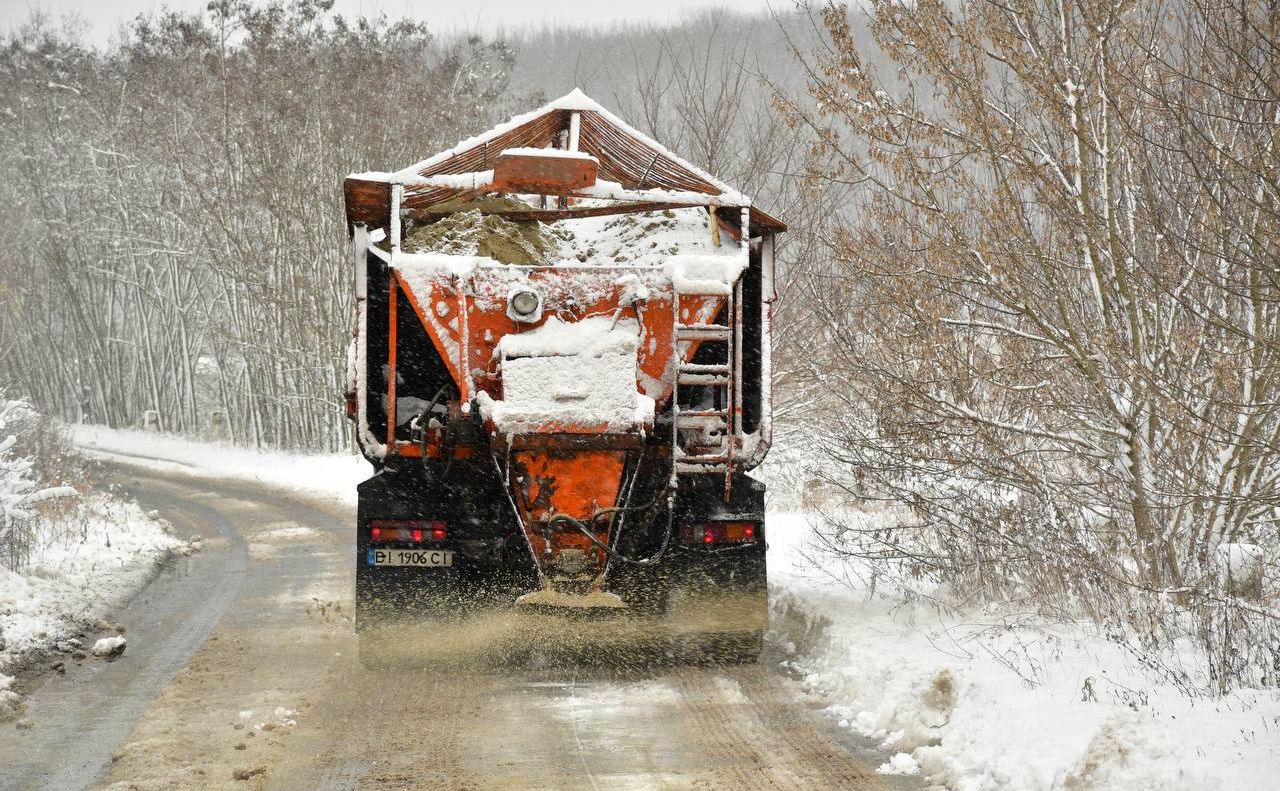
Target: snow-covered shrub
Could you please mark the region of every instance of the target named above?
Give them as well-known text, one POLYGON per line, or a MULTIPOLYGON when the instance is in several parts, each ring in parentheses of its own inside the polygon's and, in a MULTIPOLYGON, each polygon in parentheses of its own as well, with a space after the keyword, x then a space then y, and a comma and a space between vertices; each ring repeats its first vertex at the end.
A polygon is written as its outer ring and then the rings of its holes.
POLYGON ((19 432, 26 430, 39 433, 34 427, 39 424, 39 415, 25 402, 0 398, 0 563, 11 569, 16 569, 25 563, 31 550, 32 524, 36 515, 33 509, 39 503, 76 494, 75 488, 64 485, 44 486, 36 475, 36 459, 19 451, 19 432))

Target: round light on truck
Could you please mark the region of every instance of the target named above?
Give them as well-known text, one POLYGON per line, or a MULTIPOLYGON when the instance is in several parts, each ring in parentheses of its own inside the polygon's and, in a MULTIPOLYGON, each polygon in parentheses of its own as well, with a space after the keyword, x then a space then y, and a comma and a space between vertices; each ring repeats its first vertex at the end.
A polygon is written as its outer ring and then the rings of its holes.
POLYGON ((535 315, 539 310, 541 300, 539 296, 535 291, 523 290, 515 293, 511 296, 510 305, 512 313, 520 317, 529 317, 535 315))

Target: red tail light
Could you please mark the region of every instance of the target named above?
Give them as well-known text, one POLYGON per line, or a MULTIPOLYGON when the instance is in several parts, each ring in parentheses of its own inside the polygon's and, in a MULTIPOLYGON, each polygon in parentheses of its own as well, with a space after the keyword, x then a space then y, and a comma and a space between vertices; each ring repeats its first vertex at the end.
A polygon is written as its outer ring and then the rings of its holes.
POLYGON ((426 540, 440 541, 447 538, 447 527, 444 521, 407 520, 371 520, 370 525, 370 540, 377 542, 403 542, 422 543, 426 540))
POLYGON ((749 522, 733 522, 723 521, 686 525, 682 527, 681 538, 685 543, 694 544, 700 543, 706 546, 718 544, 740 544, 751 543, 756 540, 756 524, 749 522))

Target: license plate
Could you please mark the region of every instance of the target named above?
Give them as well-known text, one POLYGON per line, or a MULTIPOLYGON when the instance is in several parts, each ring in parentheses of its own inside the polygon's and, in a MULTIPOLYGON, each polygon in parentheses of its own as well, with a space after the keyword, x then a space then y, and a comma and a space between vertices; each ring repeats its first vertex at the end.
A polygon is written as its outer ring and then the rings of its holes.
POLYGON ((451 567, 453 563, 453 552, 448 550, 388 549, 368 549, 367 564, 371 566, 408 566, 431 567, 451 567))

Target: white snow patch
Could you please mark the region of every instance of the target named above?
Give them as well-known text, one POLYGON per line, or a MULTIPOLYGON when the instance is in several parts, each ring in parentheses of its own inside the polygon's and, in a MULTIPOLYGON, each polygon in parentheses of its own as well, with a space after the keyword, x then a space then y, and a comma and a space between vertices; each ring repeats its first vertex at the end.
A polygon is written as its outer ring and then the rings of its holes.
POLYGON ((741 248, 722 235, 720 246, 714 245, 707 209, 700 207, 686 207, 654 212, 568 219, 549 224, 546 228, 558 243, 561 265, 615 266, 622 264, 631 267, 663 266, 672 255, 685 254, 737 259, 741 257, 741 248))
POLYGON ((576 322, 565 322, 553 315, 540 327, 528 331, 502 336, 495 350, 495 355, 507 360, 524 357, 624 354, 633 354, 637 351, 639 326, 634 319, 619 320, 615 325, 613 319, 607 316, 592 317, 576 322))
POLYGON ((717 691, 725 702, 736 705, 748 705, 750 702, 742 689, 740 683, 733 679, 723 676, 717 676, 713 679, 713 683, 717 691))
POLYGON ((98 639, 92 647, 91 652, 94 656, 103 657, 117 656, 125 650, 127 643, 126 638, 119 636, 98 639))
MULTIPOLYGON (((495 171, 491 169, 483 171, 474 171, 452 174, 438 174, 430 176, 404 177, 398 177, 391 179, 394 183, 409 187, 431 187, 472 190, 486 188, 492 184, 495 171)), ((379 173, 377 178, 372 180, 387 180, 379 173)))
POLYGON ((289 526, 271 529, 258 534, 254 538, 262 540, 283 540, 312 537, 317 532, 312 528, 301 526, 289 526))
POLYGON ((747 263, 745 256, 683 254, 670 257, 665 266, 665 270, 671 280, 676 293, 685 294, 728 295, 747 263))
POLYGON ((81 630, 84 622, 108 616, 148 581, 156 564, 173 552, 183 548, 182 542, 165 532, 163 524, 145 514, 137 505, 116 500, 101 494, 83 496, 77 506, 54 522, 42 521, 36 527, 35 544, 29 563, 17 573, 0 567, 0 631, 6 644, 0 654, 0 669, 15 663, 24 655, 50 646, 81 630))
POLYGON ((21 715, 25 708, 20 697, 12 688, 15 678, 0 672, 0 723, 15 719, 21 715))
POLYGON ((424 298, 431 293, 431 284, 443 277, 467 278, 479 266, 504 266, 492 258, 480 256, 454 255, 434 252, 407 253, 396 251, 391 255, 391 266, 399 272, 416 296, 424 298))
POLYGON ((686 203, 722 206, 737 206, 744 205, 736 193, 734 198, 726 198, 695 191, 656 188, 640 189, 627 189, 621 183, 599 178, 593 185, 578 190, 574 193, 593 198, 626 201, 670 203, 675 204, 686 203))
POLYGON ((503 399, 496 400, 483 393, 477 394, 483 415, 500 433, 511 434, 578 426, 603 426, 609 432, 628 432, 653 423, 654 401, 637 390, 637 357, 639 325, 634 319, 615 320, 605 315, 570 323, 553 316, 537 329, 503 336, 493 353, 501 360, 503 399))
POLYGON ((895 754, 887 761, 876 769, 876 774, 889 775, 919 775, 920 768, 915 759, 909 754, 900 752, 895 754))

